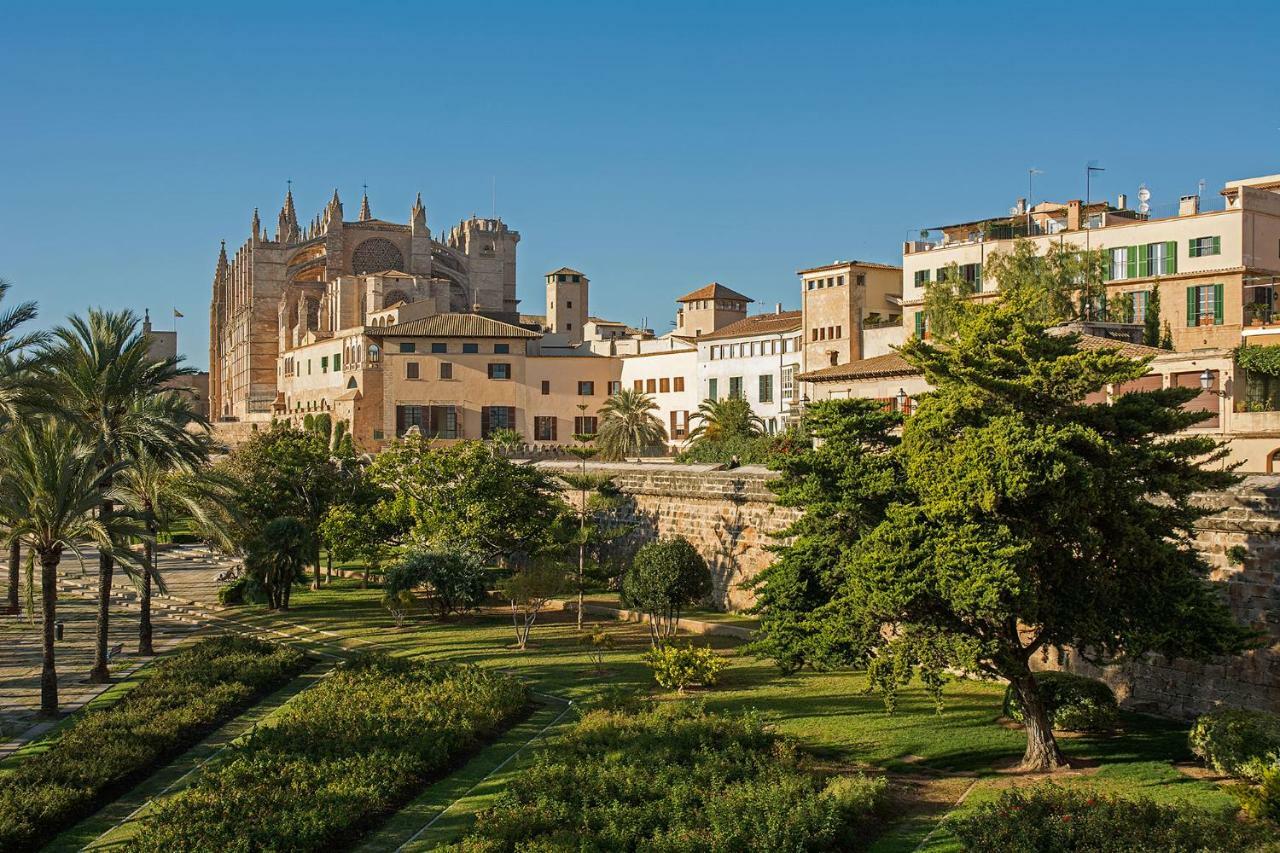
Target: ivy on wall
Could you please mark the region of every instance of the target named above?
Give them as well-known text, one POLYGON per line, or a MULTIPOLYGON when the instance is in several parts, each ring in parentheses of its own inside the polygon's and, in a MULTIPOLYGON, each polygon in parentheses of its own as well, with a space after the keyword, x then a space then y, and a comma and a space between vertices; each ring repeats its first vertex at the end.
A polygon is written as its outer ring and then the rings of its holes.
POLYGON ((1235 350, 1235 359, 1238 366, 1248 372, 1261 374, 1271 377, 1280 377, 1280 346, 1250 346, 1243 344, 1235 350))

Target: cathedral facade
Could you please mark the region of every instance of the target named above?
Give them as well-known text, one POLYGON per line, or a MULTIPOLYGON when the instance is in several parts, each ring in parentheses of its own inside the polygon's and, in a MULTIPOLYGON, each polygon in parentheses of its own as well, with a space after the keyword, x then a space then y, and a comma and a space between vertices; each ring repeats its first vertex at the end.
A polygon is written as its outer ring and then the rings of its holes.
POLYGON ((374 325, 377 313, 400 306, 407 319, 437 314, 474 314, 513 325, 520 320, 516 292, 516 249, 521 235, 497 219, 470 218, 459 223, 440 239, 432 236, 420 194, 410 209, 408 223, 400 224, 373 217, 366 194, 355 221, 345 221, 337 190, 323 211, 304 226, 299 224, 290 188, 279 213, 274 237, 265 232, 255 209, 249 236, 229 259, 223 244, 214 275, 210 316, 210 417, 216 421, 267 421, 284 410, 282 377, 291 351, 337 337, 344 331, 374 325))

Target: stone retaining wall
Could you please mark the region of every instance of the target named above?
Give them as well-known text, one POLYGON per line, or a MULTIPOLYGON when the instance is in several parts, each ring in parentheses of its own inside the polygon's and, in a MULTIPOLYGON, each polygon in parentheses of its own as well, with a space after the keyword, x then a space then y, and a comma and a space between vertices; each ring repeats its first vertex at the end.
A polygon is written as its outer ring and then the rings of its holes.
MULTIPOLYGON (((1190 717, 1221 704, 1280 712, 1280 476, 1251 476, 1230 491, 1202 497, 1216 512, 1201 522, 1196 544, 1213 568, 1212 579, 1220 583, 1237 619, 1262 631, 1267 638, 1264 647, 1237 657, 1201 664, 1152 657, 1142 663, 1099 670, 1067 651, 1052 656, 1046 667, 1060 666, 1107 680, 1127 707, 1144 708, 1179 717, 1190 717), (1244 549, 1243 563, 1233 562, 1229 554, 1236 545, 1244 549)), ((676 465, 656 462, 615 464, 589 463, 589 470, 607 471, 630 500, 624 514, 635 526, 633 536, 640 541, 680 534, 695 543, 713 569, 715 604, 730 610, 741 610, 752 603, 751 593, 740 586, 773 559, 767 547, 778 540, 770 535, 787 527, 797 511, 778 506, 766 483, 774 474, 756 466, 723 471, 708 465, 676 465)), ((539 466, 551 470, 577 467, 577 463, 539 462, 539 466)))

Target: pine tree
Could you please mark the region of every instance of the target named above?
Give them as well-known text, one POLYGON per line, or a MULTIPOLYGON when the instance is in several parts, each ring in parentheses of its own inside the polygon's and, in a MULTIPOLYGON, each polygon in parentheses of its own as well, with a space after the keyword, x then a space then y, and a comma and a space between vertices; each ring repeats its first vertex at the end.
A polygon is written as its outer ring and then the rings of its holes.
POLYGON ((1143 320, 1144 326, 1142 343, 1147 346, 1154 347, 1161 346, 1160 292, 1158 287, 1153 286, 1149 292, 1148 298, 1145 307, 1143 320))

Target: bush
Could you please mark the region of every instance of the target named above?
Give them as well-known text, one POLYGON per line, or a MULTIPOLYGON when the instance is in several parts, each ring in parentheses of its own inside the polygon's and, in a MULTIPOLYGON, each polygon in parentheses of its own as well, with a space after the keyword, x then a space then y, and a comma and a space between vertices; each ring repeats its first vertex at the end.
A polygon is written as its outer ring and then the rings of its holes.
POLYGON ((521 715, 527 706, 527 690, 511 677, 470 666, 457 666, 379 655, 358 657, 291 702, 273 725, 257 729, 248 741, 230 750, 225 759, 206 771, 195 785, 159 804, 126 848, 135 851, 208 850, 270 850, 319 851, 351 847, 365 830, 416 795, 428 782, 446 772, 463 756, 501 731, 521 715))
MULTIPOLYGON (((1066 672, 1047 671, 1035 673, 1035 677, 1052 726, 1055 730, 1070 731, 1103 731, 1113 728, 1118 718, 1118 707, 1112 690, 1104 682, 1066 672)), ((1023 721, 1022 705, 1012 684, 1005 690, 1003 710, 1004 715, 1019 722, 1023 721)))
POLYGON ((246 600, 246 594, 247 578, 242 576, 232 581, 219 589, 217 594, 218 602, 225 606, 242 605, 246 600))
POLYGON ((35 849, 146 776, 155 767, 177 755, 225 720, 234 716, 260 696, 293 677, 305 664, 304 656, 293 649, 245 637, 221 637, 203 641, 154 665, 154 673, 111 707, 85 713, 68 725, 47 751, 31 756, 0 778, 0 851, 35 849))
POLYGON ((1227 709, 1210 712, 1199 717, 1190 731, 1189 739, 1192 752, 1217 771, 1255 783, 1262 781, 1265 771, 1280 764, 1280 714, 1239 709, 1227 709))
POLYGON ((1246 813, 1255 818, 1268 820, 1274 823, 1280 823, 1280 765, 1275 765, 1262 772, 1258 787, 1242 786, 1238 793, 1246 813))
POLYGON ((384 586, 388 600, 423 586, 430 587, 433 607, 440 617, 475 609, 483 602, 487 592, 487 577, 479 557, 470 552, 458 549, 414 550, 387 573, 384 586))
POLYGON ((1046 783, 1032 787, 1007 791, 994 802, 978 806, 969 813, 946 819, 945 826, 959 838, 965 850, 998 853, 1020 851, 1111 853, 1189 853, 1193 851, 1242 851, 1256 848, 1266 838, 1260 827, 1240 823, 1233 816, 1185 806, 1159 805, 1148 799, 1131 799, 1046 783))
POLYGON ((862 829, 885 804, 885 783, 856 776, 827 779, 812 769, 789 741, 768 730, 759 716, 708 715, 698 703, 665 703, 655 709, 635 714, 598 710, 588 713, 569 733, 538 751, 524 777, 505 791, 493 807, 480 815, 473 830, 454 851, 613 850, 686 851, 821 851, 853 849, 870 834, 862 829))
POLYGON ((711 575, 707 564, 690 542, 681 536, 648 543, 638 550, 631 566, 623 578, 622 599, 625 606, 641 609, 648 615, 652 639, 657 642, 674 634, 682 607, 704 598, 711 590, 711 575))
POLYGON ((695 647, 690 643, 683 646, 675 644, 666 644, 653 647, 646 653, 645 660, 654 672, 655 679, 661 687, 683 693, 686 687, 694 685, 713 686, 719 673, 727 664, 710 647, 695 647))

